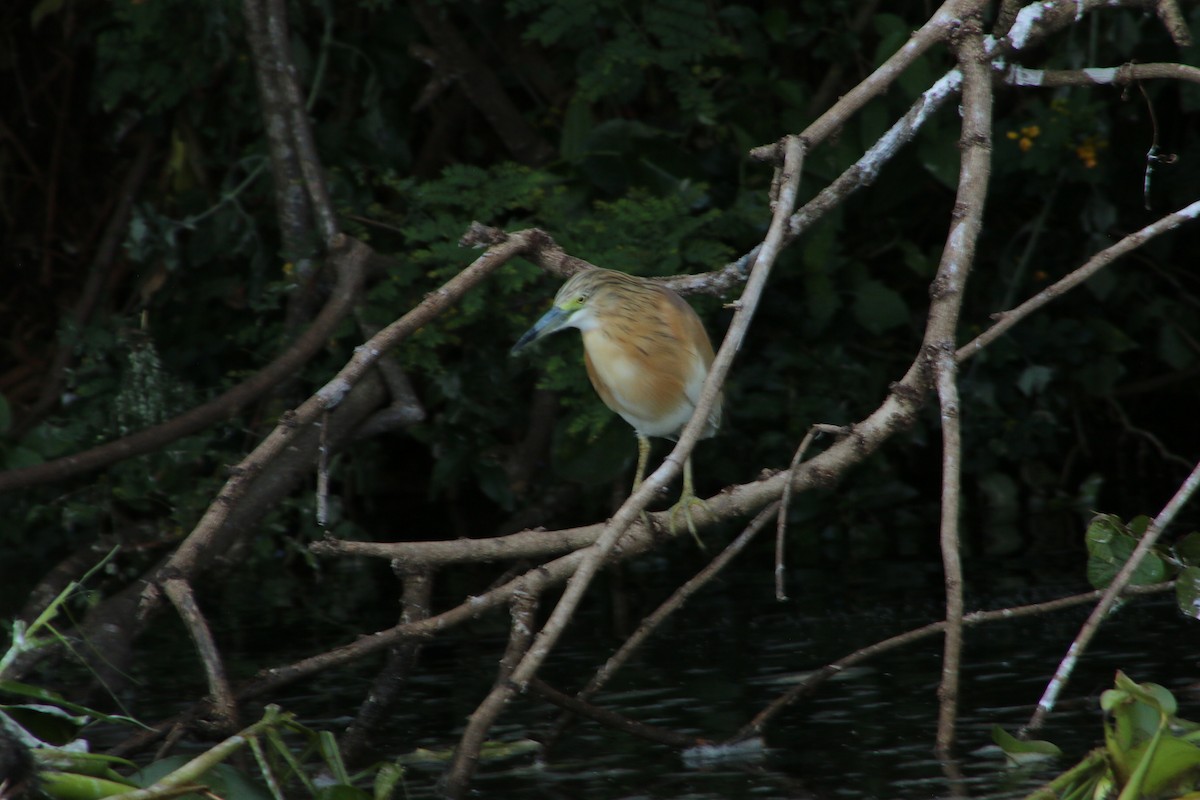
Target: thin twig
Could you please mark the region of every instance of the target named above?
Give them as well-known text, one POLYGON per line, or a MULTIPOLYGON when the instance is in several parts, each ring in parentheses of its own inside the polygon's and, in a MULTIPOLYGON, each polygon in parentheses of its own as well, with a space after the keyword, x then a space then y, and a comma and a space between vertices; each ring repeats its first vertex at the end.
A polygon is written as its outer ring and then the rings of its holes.
POLYGON ((837 435, 845 435, 848 431, 844 427, 818 423, 811 426, 794 453, 788 469, 789 480, 785 483, 777 514, 776 531, 775 564, 774 570, 776 600, 782 602, 787 600, 784 582, 784 557, 787 516, 793 491, 793 478, 796 470, 808 448, 819 433, 833 433, 837 435))
POLYGON ((1084 264, 1013 309, 992 314, 994 325, 957 350, 956 359, 960 364, 979 352, 1009 330, 1012 326, 1061 295, 1081 284, 1120 257, 1140 247, 1156 237, 1200 216, 1200 199, 1183 208, 1158 220, 1127 236, 1096 254, 1084 264))

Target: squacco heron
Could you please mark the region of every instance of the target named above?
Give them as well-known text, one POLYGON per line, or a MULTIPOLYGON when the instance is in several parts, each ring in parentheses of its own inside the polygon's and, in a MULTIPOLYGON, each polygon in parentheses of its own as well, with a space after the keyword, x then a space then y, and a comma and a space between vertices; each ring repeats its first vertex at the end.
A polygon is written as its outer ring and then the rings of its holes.
MULTIPOLYGON (((633 488, 635 492, 644 478, 650 449, 649 437, 675 438, 692 416, 715 353, 701 321, 691 306, 672 290, 656 282, 612 270, 594 268, 575 273, 559 290, 551 307, 512 347, 514 354, 532 342, 557 331, 573 327, 581 330, 587 374, 603 402, 632 426, 638 438, 639 452, 633 488)), ((677 512, 682 512, 690 532, 700 542, 691 513, 691 505, 703 503, 694 493, 690 455, 684 462, 682 494, 670 514, 672 530, 677 512)), ((718 397, 709 415, 701 438, 713 437, 720 425, 722 397, 718 397)))

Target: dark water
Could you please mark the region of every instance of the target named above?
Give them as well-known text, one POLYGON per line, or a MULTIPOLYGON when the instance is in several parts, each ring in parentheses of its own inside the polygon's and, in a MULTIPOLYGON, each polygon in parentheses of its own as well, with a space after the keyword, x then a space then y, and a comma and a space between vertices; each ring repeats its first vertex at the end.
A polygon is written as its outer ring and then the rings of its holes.
MULTIPOLYGON (((1182 717, 1200 719, 1195 697, 1181 690, 1198 679, 1200 624, 1182 617, 1167 595, 1130 602, 1110 620, 1087 652, 1041 737, 1059 744, 1067 756, 1034 771, 1009 768, 990 741, 994 724, 1013 732, 1027 721, 1054 668, 1091 607, 974 627, 967 632, 957 761, 949 765, 933 758, 942 640, 935 636, 890 652, 823 685, 815 694, 785 710, 765 732, 765 750, 756 756, 718 763, 691 763, 669 748, 638 741, 585 721, 576 724, 548 763, 526 756, 482 765, 473 786, 479 797, 550 798, 867 798, 1020 798, 1102 740, 1097 698, 1120 668, 1137 680, 1159 682, 1176 691, 1182 717)), ((812 572, 793 575, 791 601, 773 602, 769 565, 741 569, 696 599, 665 626, 596 701, 637 720, 716 740, 730 735, 802 674, 863 646, 941 618, 938 577, 931 567, 879 565, 880 574, 858 569, 858 577, 812 572)), ((394 754, 452 746, 468 715, 486 694, 503 646, 505 620, 496 617, 439 639, 426 648, 421 674, 414 679, 387 730, 384 750, 394 754)), ((573 692, 622 641, 613 629, 613 586, 601 578, 583 618, 579 619, 540 674, 553 685, 573 692)), ((328 674, 276 701, 316 726, 340 731, 369 687, 371 672, 328 674)), ((1018 605, 1087 589, 1083 584, 1046 586, 1019 564, 983 566, 970 584, 968 610, 1018 605)), ((549 729, 558 712, 534 698, 521 698, 507 709, 490 735, 496 740, 519 740, 549 729)), ((640 599, 647 613, 675 585, 665 564, 649 561, 627 572, 620 586, 640 599)), ((440 765, 410 767, 405 786, 409 798, 435 797, 440 765)))

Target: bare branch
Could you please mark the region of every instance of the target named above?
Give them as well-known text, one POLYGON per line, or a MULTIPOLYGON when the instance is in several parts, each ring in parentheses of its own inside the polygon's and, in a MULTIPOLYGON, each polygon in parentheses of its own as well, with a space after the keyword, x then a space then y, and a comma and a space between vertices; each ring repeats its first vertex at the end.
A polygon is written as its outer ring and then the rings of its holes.
POLYGON ((1108 587, 1071 644, 1047 686, 1024 732, 1037 730, 1056 703, 1059 694, 1068 681, 1078 659, 1082 655, 1101 624, 1113 608, 1120 594, 1125 590, 1143 559, 1200 485, 1200 461, 1177 491, 1147 528, 1134 550, 1108 587))
MULTIPOLYGON (((530 240, 537 238, 535 230, 509 236, 507 241, 488 250, 443 286, 426 296, 423 301, 357 349, 354 356, 332 380, 297 408, 283 415, 278 426, 239 464, 196 526, 167 562, 166 567, 189 579, 202 561, 212 558, 208 542, 220 528, 253 479, 290 444, 297 431, 316 422, 324 412, 337 406, 348 392, 376 363, 382 354, 456 303, 462 295, 527 247, 530 240)), ((157 585, 150 583, 142 592, 139 607, 139 617, 143 617, 147 610, 157 605, 157 585)), ((370 249, 346 237, 363 259, 370 249)))
POLYGON ((1065 86, 1092 86, 1103 85, 1126 86, 1138 81, 1164 79, 1178 80, 1200 84, 1200 68, 1178 63, 1154 63, 1140 64, 1128 63, 1118 67, 1081 69, 1077 70, 1052 70, 1030 69, 1014 65, 1004 73, 1004 82, 1012 86, 1053 88, 1065 86))
POLYGON ((948 755, 954 741, 963 632, 963 578, 959 545, 959 528, 962 449, 959 396, 954 351, 963 294, 974 259, 986 201, 990 170, 992 109, 992 88, 981 28, 982 2, 964 17, 957 49, 959 67, 963 75, 963 122, 960 141, 962 156, 954 214, 939 268, 930 290, 932 299, 923 346, 933 370, 940 407, 943 439, 940 539, 946 591, 946 631, 939 696, 939 715, 936 751, 948 755))
MULTIPOLYGON (((932 47, 946 39, 950 31, 956 28, 963 11, 971 6, 970 0, 947 0, 911 38, 868 77, 843 96, 799 135, 809 149, 813 149, 831 135, 868 102, 886 91, 897 78, 918 58, 932 47)), ((753 159, 782 161, 785 140, 755 148, 749 152, 753 159)))
POLYGON ((1140 247, 1158 236, 1200 216, 1200 199, 1173 213, 1166 216, 1123 238, 1116 243, 1098 253, 1081 266, 1013 309, 992 314, 994 325, 959 349, 955 357, 960 365, 1004 334, 1014 325, 1053 300, 1081 284, 1120 257, 1140 247))

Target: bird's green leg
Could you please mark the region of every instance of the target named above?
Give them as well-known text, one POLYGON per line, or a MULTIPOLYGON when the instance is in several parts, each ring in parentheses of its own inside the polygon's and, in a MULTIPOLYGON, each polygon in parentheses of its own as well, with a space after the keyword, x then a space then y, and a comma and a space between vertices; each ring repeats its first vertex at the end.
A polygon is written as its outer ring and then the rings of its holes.
MULTIPOLYGON (((648 437, 638 434, 638 457, 634 481, 631 493, 636 493, 644 479, 645 472, 647 467, 650 450, 650 443, 648 437)), ((647 511, 643 509, 640 514, 642 522, 648 530, 651 530, 650 521, 647 511)))
POLYGON ((675 531, 675 519, 677 514, 682 513, 689 531, 702 551, 706 549, 698 534, 691 512, 691 505, 699 505, 707 509, 707 505, 703 499, 699 498, 694 494, 690 454, 684 463, 683 472, 683 488, 678 502, 670 509, 669 524, 672 535, 675 531))
POLYGON ((638 434, 638 458, 633 486, 631 493, 636 493, 644 479, 645 471, 647 467, 648 459, 650 452, 650 443, 648 437, 638 434))

